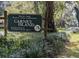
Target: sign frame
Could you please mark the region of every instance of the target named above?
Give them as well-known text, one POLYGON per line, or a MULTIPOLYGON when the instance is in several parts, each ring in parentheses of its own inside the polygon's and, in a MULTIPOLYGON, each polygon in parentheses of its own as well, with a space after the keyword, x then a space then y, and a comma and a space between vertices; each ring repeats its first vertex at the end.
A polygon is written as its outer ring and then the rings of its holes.
MULTIPOLYGON (((41 32, 42 29, 42 16, 40 14, 10 14, 8 15, 8 30, 12 32, 41 32), (23 26, 20 26, 20 25, 19 26, 17 24, 19 24, 19 21, 21 23, 23 22, 23 24, 25 24, 25 22, 26 22, 27 25, 29 23, 31 24, 32 23, 32 25, 35 24, 33 27, 29 27, 30 25, 26 27, 26 26, 23 25, 23 26), (18 19, 18 23, 17 24, 15 23, 15 24, 13 23, 13 20, 17 20, 18 19), (19 29, 18 30, 16 29, 15 31, 14 28, 21 28, 19 29), (16 26, 12 29, 12 26, 16 26), (25 21, 25 20, 28 20, 28 21, 25 21), (13 16, 15 16, 13 17, 13 16), (29 22, 27 23, 27 22, 29 22), (12 18, 11 18, 12 17, 12 18), (20 20, 21 20, 21 21, 20 20), (24 20, 24 21, 23 20, 24 20), (14 25, 13 25, 14 24, 14 25), (16 24, 16 25, 15 24, 16 24), (24 27, 23 26, 24 26, 24 27), (10 27, 11 27, 11 28, 10 27), (39 30, 40 29, 40 30, 39 30)), ((21 25, 22 25, 22 24, 21 25)))

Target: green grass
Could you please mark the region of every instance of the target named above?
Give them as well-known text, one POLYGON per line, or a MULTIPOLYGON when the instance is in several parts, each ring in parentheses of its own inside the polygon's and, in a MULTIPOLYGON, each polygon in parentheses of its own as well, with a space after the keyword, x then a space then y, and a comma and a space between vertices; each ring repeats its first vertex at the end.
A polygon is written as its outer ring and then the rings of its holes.
MULTIPOLYGON (((18 53, 24 56, 19 56, 22 57, 50 57, 47 55, 49 54, 50 55, 51 53, 51 55, 55 53, 55 54, 58 53, 59 53, 60 49, 61 51, 63 46, 64 49, 64 44, 60 41, 62 40, 61 37, 62 36, 58 37, 60 35, 58 33, 48 33, 48 38, 50 42, 53 42, 49 44, 53 47, 48 46, 50 45, 46 45, 45 52, 44 54, 43 49, 43 45, 48 43, 44 42, 43 41, 44 37, 44 33, 43 32, 39 33, 35 33, 31 32, 32 33, 26 32, 27 33, 21 32, 23 33, 19 32, 8 32, 8 34, 7 39, 3 38, 0 38, 0 57, 14 57, 15 54, 15 56, 19 54, 17 53, 20 52, 18 53), (51 51, 50 54, 48 52, 49 51, 51 51), (53 51, 53 49, 54 47, 54 50, 53 51), (52 52, 54 51, 55 51, 56 52, 52 52), (24 50, 26 51, 23 51, 24 50)), ((58 54, 60 55, 59 57, 62 57, 63 56, 71 58, 72 57, 79 57, 79 33, 71 33, 69 38, 70 44, 68 45, 66 45, 66 51, 61 53, 63 53, 63 55, 58 54)), ((59 33, 60 32, 64 32, 66 30, 63 28, 58 28, 59 33)), ((1 32, 3 29, 0 30, 1 32)), ((62 37, 65 38, 65 36, 62 37)))
MULTIPOLYGON (((8 32, 7 37, 7 39, 3 38, 5 37, 1 38, 0 39, 0 57, 29 57, 27 58, 31 57, 29 58, 36 57, 55 57, 60 54, 62 53, 60 52, 63 52, 65 48, 65 44, 64 44, 63 40, 67 39, 67 36, 65 35, 61 36, 62 33, 48 33, 47 37, 48 36, 47 40, 48 39, 47 41, 42 39, 44 39, 44 33, 42 32, 37 32, 39 33, 35 32, 8 32)), ((61 30, 63 33, 62 29, 61 30)))
MULTIPOLYGON (((31 48, 29 50, 34 53, 33 54, 34 56, 33 57, 37 56, 37 54, 34 54, 35 51, 37 51, 38 54, 41 51, 38 49, 38 50, 35 50, 35 48, 37 48, 38 47, 39 48, 39 44, 41 45, 42 44, 42 42, 40 43, 40 40, 42 40, 42 34, 41 33, 35 33, 33 34, 33 33, 8 33, 7 39, 6 39, 4 37, 3 38, 0 38, 0 48, 2 48, 0 49, 0 57, 12 57, 10 55, 12 55, 15 54, 16 55, 16 53, 21 51, 21 49, 26 49, 28 45, 31 48), (39 40, 39 39, 41 39, 39 40), (39 36, 38 36, 39 35, 39 36), (35 42, 35 43, 34 43, 35 42), (33 44, 32 43, 33 43, 33 44)), ((29 56, 29 54, 25 54, 28 55, 28 56, 25 56, 25 57, 31 57, 31 55, 29 56)), ((41 48, 41 46, 40 47, 41 48)), ((30 52, 29 52, 30 53, 30 52)), ((21 54, 21 53, 20 54, 21 54)), ((19 56, 20 57, 20 56, 19 56)))
POLYGON ((0 57, 29 57, 27 58, 31 57, 29 58, 34 57, 53 57, 59 54, 62 49, 64 48, 64 43, 63 45, 62 38, 58 36, 57 35, 57 34, 52 35, 54 34, 53 33, 49 33, 48 36, 48 40, 50 41, 46 41, 42 40, 44 39, 44 33, 43 32, 39 33, 35 33, 31 32, 32 33, 26 32, 28 33, 21 32, 23 33, 19 32, 8 32, 7 37, 7 39, 4 38, 4 37, 0 39, 0 49, 1 47, 0 53, 0 57), (50 53, 48 52, 51 51, 50 53), (49 46, 48 44, 49 42, 49 46))

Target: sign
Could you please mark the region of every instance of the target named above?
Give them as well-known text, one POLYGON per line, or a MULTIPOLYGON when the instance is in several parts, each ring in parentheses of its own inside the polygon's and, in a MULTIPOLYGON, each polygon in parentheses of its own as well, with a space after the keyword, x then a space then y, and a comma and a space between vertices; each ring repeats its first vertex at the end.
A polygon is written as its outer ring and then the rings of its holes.
POLYGON ((9 15, 8 16, 8 30, 11 31, 25 32, 40 32, 41 31, 42 23, 42 19, 41 15, 27 14, 11 14, 9 15))

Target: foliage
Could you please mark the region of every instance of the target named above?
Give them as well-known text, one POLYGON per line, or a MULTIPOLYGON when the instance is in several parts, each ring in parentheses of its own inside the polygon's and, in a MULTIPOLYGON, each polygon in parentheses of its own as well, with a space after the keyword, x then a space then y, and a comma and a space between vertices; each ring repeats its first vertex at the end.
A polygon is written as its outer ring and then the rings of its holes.
POLYGON ((57 36, 57 33, 56 35, 52 34, 48 34, 48 39, 49 41, 44 40, 43 42, 43 38, 42 35, 43 37, 42 33, 36 33, 34 34, 36 35, 32 35, 35 33, 28 33, 29 34, 22 33, 22 35, 17 38, 17 37, 14 37, 18 34, 17 32, 15 36, 13 35, 15 34, 9 34, 9 37, 7 39, 3 38, 0 39, 1 41, 0 40, 1 45, 0 43, 0 50, 1 48, 0 53, 0 57, 9 57, 13 58, 14 57, 19 58, 17 57, 21 57, 25 58, 23 57, 31 58, 36 57, 34 58, 38 57, 42 58, 40 57, 57 57, 55 56, 60 55, 58 54, 62 52, 60 51, 63 51, 65 47, 65 45, 63 40, 64 39, 60 37, 62 36, 57 36))
POLYGON ((51 32, 48 36, 48 40, 44 42, 47 43, 45 45, 45 49, 44 47, 45 51, 45 54, 47 54, 46 57, 57 57, 57 55, 61 54, 61 52, 65 51, 65 46, 66 44, 64 43, 68 43, 65 41, 67 41, 67 37, 63 34, 65 33, 55 33, 51 34, 51 32), (62 37, 62 35, 63 35, 63 36, 62 37))
POLYGON ((31 14, 35 14, 36 13, 35 9, 37 8, 39 13, 39 14, 43 15, 44 11, 45 7, 44 9, 44 3, 46 2, 40 2, 42 1, 39 2, 38 0, 37 7, 34 6, 37 6, 33 3, 35 2, 27 1, 29 2, 25 1, 27 2, 24 1, 20 2, 21 1, 15 2, 16 1, 12 2, 8 2, 12 5, 10 6, 8 6, 5 8, 8 12, 8 14, 13 13, 19 13, 23 14, 21 13, 26 14, 24 13, 31 14))
POLYGON ((66 2, 63 1, 61 2, 54 2, 54 19, 57 25, 58 24, 59 24, 63 13, 64 11, 65 6, 64 3, 66 2))

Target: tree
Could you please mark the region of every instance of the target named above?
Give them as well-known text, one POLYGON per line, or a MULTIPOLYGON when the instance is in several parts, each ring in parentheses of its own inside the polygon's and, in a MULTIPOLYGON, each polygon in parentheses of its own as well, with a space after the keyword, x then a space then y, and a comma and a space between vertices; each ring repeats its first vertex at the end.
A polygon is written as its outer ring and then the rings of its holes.
MULTIPOLYGON (((53 11, 54 7, 53 2, 51 1, 46 1, 46 8, 45 17, 45 21, 46 19, 48 23, 46 23, 48 26, 48 30, 49 28, 48 32, 56 32, 55 23, 54 24, 54 19, 53 14, 54 16, 54 9, 53 11)), ((46 25, 45 26, 46 28, 46 25)))

